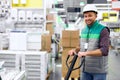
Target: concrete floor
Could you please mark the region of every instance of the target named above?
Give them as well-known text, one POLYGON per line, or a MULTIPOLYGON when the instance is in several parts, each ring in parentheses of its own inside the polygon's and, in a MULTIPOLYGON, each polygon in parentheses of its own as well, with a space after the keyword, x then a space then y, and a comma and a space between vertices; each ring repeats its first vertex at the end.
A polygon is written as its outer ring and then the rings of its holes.
MULTIPOLYGON (((115 52, 111 51, 110 50, 109 57, 109 63, 108 61, 109 65, 108 73, 107 80, 120 80, 120 70, 119 72, 120 68, 120 52, 117 56, 115 52)), ((61 63, 61 58, 60 58, 56 60, 55 63, 55 68, 53 72, 52 72, 50 77, 49 80, 61 80, 62 79, 61 74, 61 66, 62 68, 61 63)))
POLYGON ((108 76, 107 80, 120 80, 120 52, 117 56, 115 52, 111 51, 110 50, 109 57, 109 63, 108 61, 109 65, 108 76))

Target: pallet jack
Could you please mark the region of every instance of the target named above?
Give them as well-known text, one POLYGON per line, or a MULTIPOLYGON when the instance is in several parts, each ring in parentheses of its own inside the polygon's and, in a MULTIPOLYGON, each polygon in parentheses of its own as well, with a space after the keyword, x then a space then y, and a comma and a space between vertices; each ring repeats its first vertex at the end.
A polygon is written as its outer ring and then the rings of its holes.
POLYGON ((67 75, 65 76, 65 80, 68 80, 70 76, 72 71, 77 69, 81 69, 79 68, 84 64, 85 60, 85 57, 82 57, 81 64, 76 68, 74 68, 74 66, 78 57, 77 53, 80 51, 80 49, 76 49, 76 52, 75 50, 76 54, 75 52, 74 56, 71 62, 70 66, 68 66, 68 62, 70 55, 68 55, 66 61, 66 65, 68 69, 67 75))

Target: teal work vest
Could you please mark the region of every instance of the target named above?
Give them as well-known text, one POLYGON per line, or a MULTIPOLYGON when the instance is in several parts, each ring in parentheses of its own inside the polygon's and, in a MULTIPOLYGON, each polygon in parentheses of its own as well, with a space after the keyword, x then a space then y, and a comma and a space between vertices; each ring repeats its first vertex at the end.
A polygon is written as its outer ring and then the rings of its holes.
MULTIPOLYGON (((88 49, 88 51, 98 49, 99 47, 99 42, 101 31, 106 27, 100 24, 96 21, 95 21, 93 25, 88 27, 87 25, 82 31, 81 34, 81 41, 80 45, 81 51, 85 51, 85 47, 84 49, 85 43, 88 43, 87 51, 88 49)), ((85 59, 85 63, 83 67, 84 67, 83 70, 84 68, 84 72, 95 73, 106 73, 107 71, 108 57, 106 56, 102 56, 98 57, 94 56, 86 56, 85 59)))

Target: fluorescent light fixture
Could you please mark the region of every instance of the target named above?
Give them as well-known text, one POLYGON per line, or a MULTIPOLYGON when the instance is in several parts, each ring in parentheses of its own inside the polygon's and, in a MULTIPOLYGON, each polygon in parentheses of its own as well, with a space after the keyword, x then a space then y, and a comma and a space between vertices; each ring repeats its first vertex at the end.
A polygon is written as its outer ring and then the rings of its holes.
POLYGON ((19 2, 19 0, 13 0, 13 4, 18 4, 19 2))
POLYGON ((27 2, 27 0, 20 0, 21 4, 26 4, 27 2))
POLYGON ((85 2, 81 1, 80 4, 80 6, 84 6, 85 4, 85 2))

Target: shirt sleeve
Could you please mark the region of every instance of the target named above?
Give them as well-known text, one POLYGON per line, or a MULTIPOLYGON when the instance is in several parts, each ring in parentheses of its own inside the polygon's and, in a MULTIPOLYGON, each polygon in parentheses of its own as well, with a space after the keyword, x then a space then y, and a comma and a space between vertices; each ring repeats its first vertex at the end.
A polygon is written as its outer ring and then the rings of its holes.
POLYGON ((100 36, 100 42, 99 46, 101 51, 102 51, 102 55, 105 56, 109 55, 108 54, 109 48, 109 40, 110 42, 109 34, 110 34, 106 28, 104 28, 101 33, 100 36))

